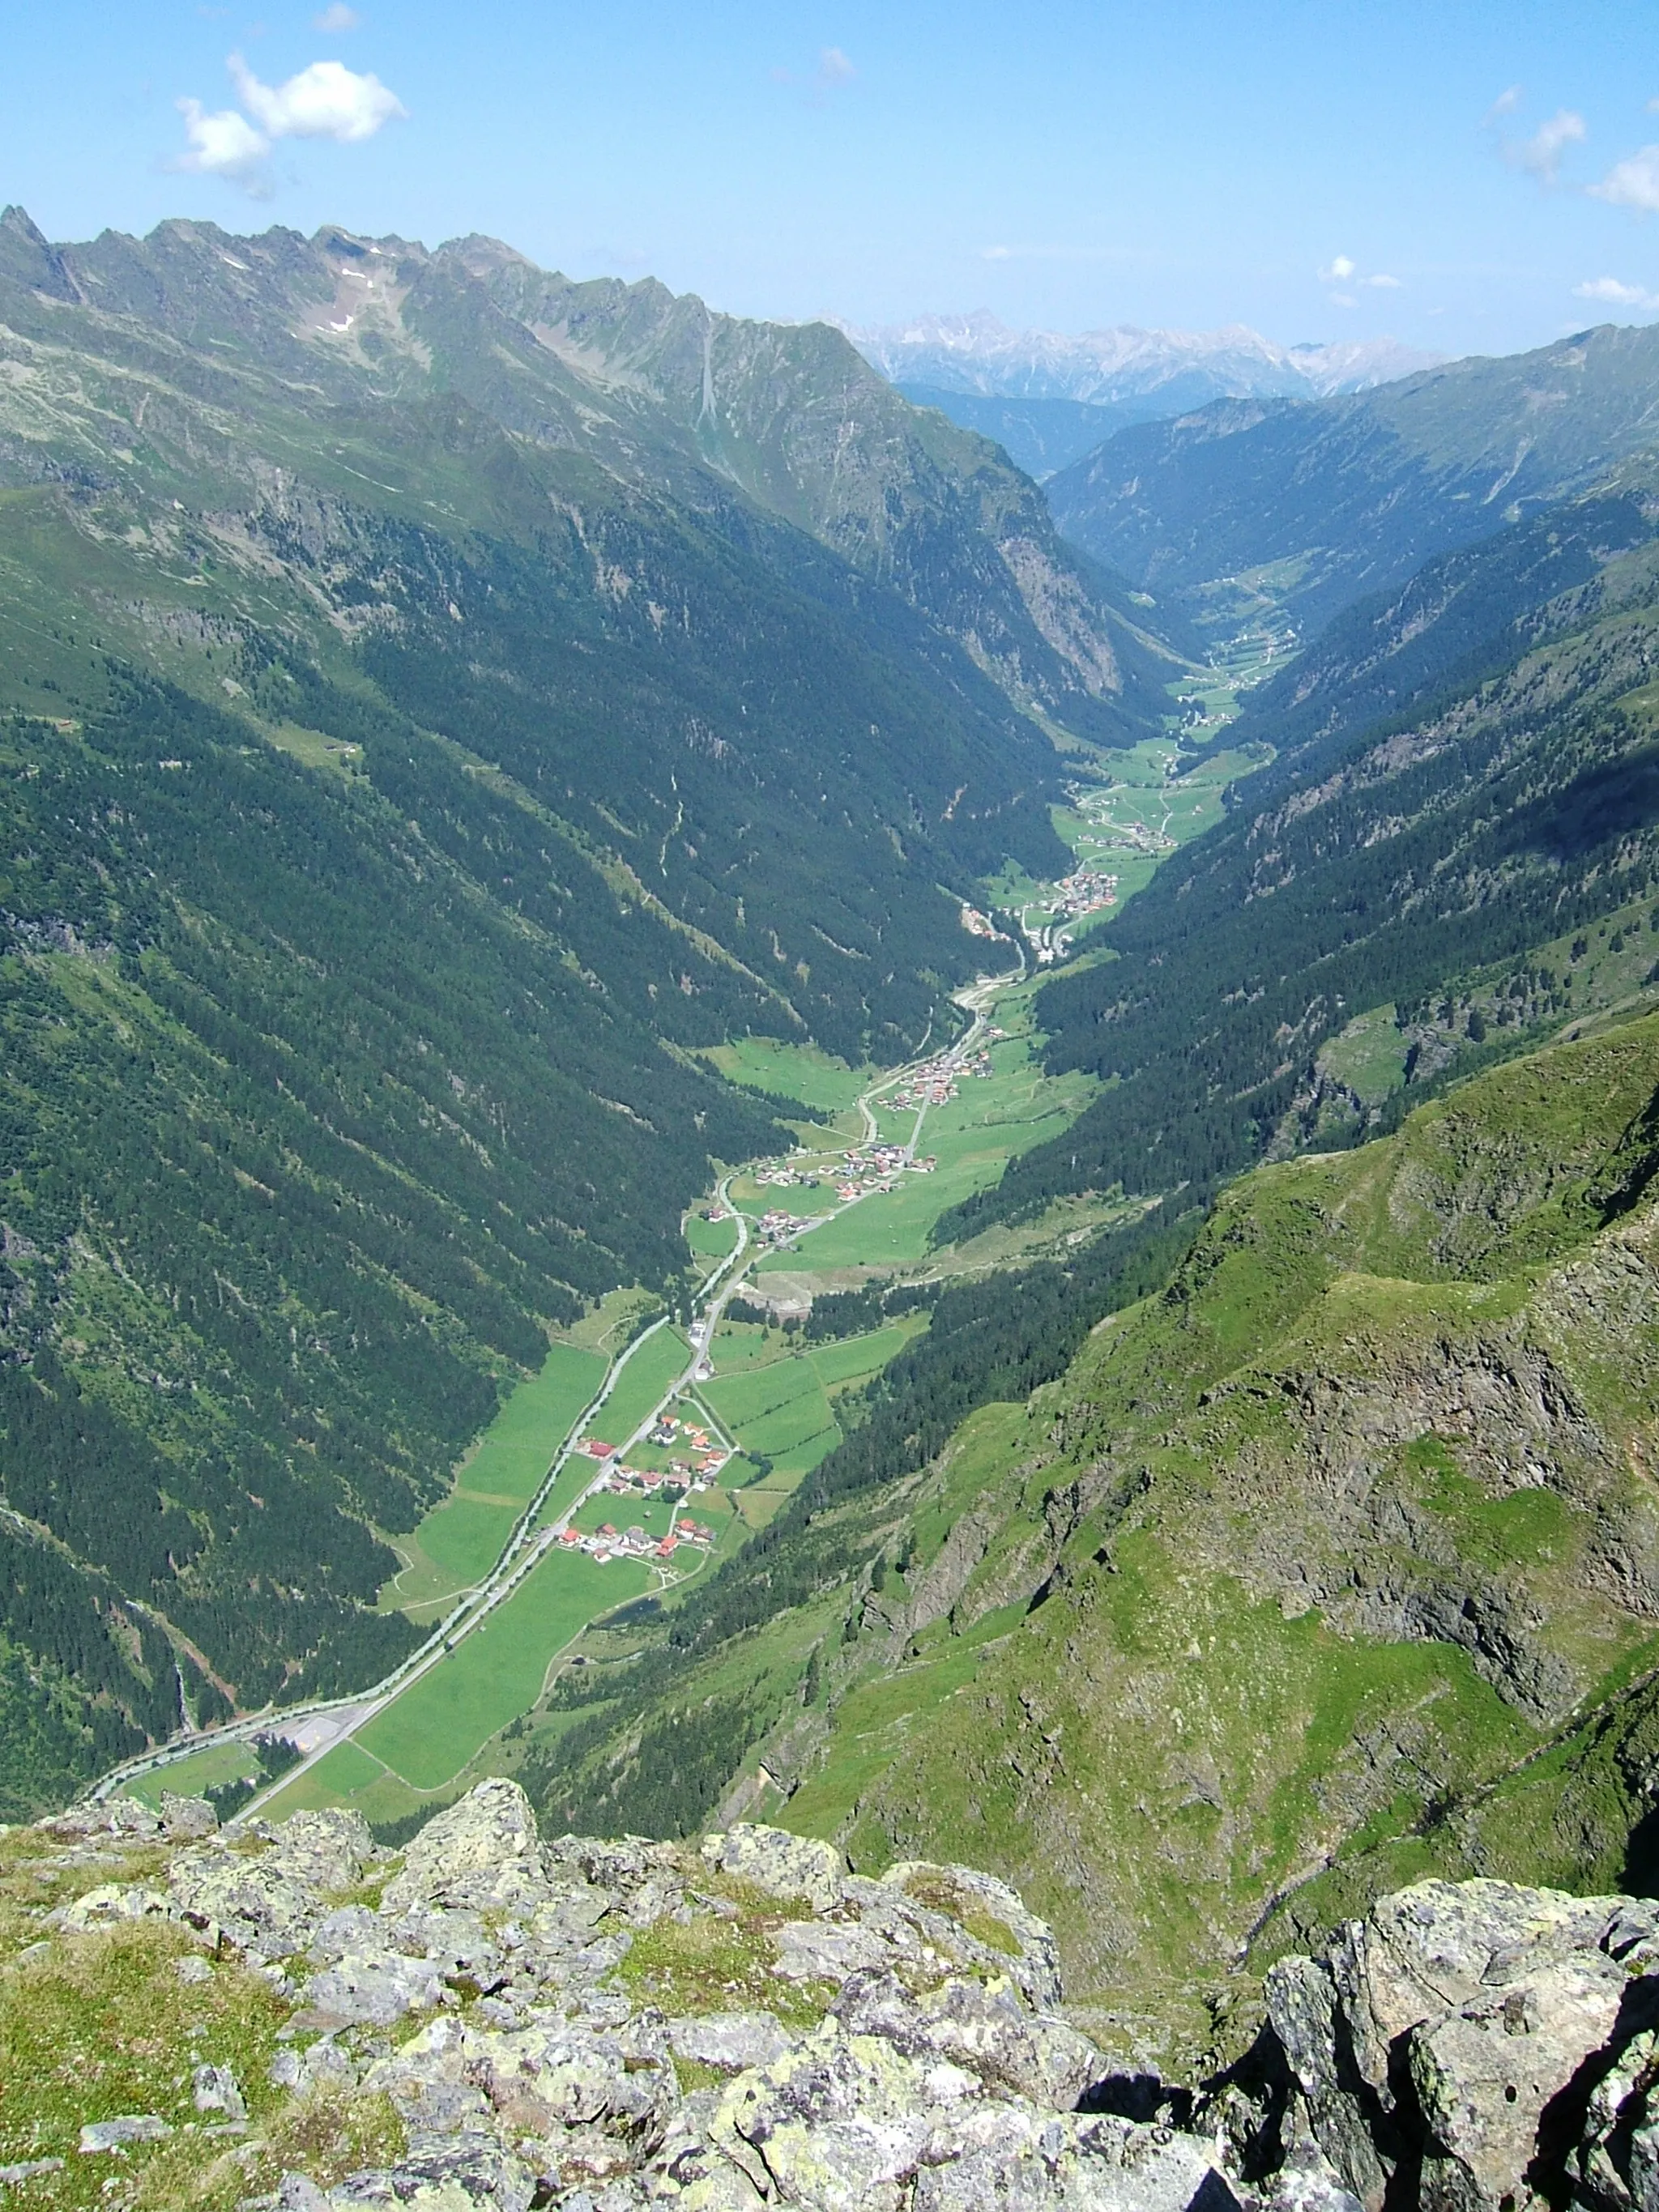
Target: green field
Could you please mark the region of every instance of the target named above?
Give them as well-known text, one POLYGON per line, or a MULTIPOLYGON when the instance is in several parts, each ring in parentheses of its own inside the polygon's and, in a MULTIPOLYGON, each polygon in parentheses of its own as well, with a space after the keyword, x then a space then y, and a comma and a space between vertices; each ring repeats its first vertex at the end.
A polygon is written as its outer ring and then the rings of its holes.
POLYGON ((623 1367, 613 1391, 593 1418, 592 1427, 595 1435, 620 1447, 656 1407, 690 1361, 690 1346, 682 1332, 665 1326, 645 1340, 623 1367))
POLYGON ((748 1037, 700 1054, 731 1081, 791 1098, 828 1112, 842 1113, 854 1107, 861 1092, 879 1072, 871 1068, 858 1070, 812 1046, 784 1044, 771 1039, 748 1037))
POLYGON ((381 1593, 381 1603, 410 1608, 434 1604, 474 1583, 488 1571, 506 1544, 514 1522, 541 1483, 556 1452, 605 1376, 606 1363, 602 1354, 569 1345, 554 1344, 538 1376, 519 1385, 460 1468, 450 1497, 426 1516, 412 1534, 395 1540, 408 1562, 381 1593))
MULTIPOLYGON (((237 1779, 256 1776, 259 1768, 252 1747, 246 1743, 234 1741, 210 1746, 192 1755, 176 1760, 157 1771, 137 1778, 126 1785, 123 1792, 156 1809, 163 1792, 185 1796, 200 1796, 208 1790, 237 1779)), ((271 1733, 281 1734, 281 1718, 272 1718, 271 1733)))
MULTIPOLYGON (((1063 1129, 1087 1102, 1092 1088, 1086 1077, 1048 1078, 1034 1058, 1029 1030, 1028 991, 1011 991, 997 1006, 996 1019, 1012 1033, 991 1046, 992 1078, 963 1077, 957 1098, 927 1111, 918 1149, 939 1163, 933 1174, 906 1173, 891 1192, 874 1192, 800 1238, 792 1251, 770 1254, 757 1264, 757 1273, 806 1270, 819 1273, 858 1266, 893 1267, 914 1264, 927 1256, 933 1224, 946 1209, 997 1179, 1008 1158, 1063 1129)), ((884 1136, 908 1141, 914 1124, 914 1113, 878 1113, 884 1136)))
POLYGON ((635 1561, 614 1561, 601 1568, 584 1554, 553 1553, 538 1564, 522 1587, 449 1655, 362 1730, 356 1743, 418 1790, 437 1789, 455 1776, 496 1731, 536 1701, 551 1659, 596 1613, 641 1594, 650 1585, 649 1571, 635 1561))
POLYGON ((820 1446, 813 1456, 821 1457, 840 1437, 819 1375, 809 1358, 801 1353, 760 1368, 720 1378, 703 1387, 713 1410, 732 1430, 746 1453, 763 1455, 776 1464, 820 1446))
POLYGON ((694 1211, 687 1218, 684 1230, 686 1242, 693 1255, 703 1260, 716 1261, 728 1256, 736 1248, 738 1234, 738 1223, 730 1217, 720 1222, 710 1222, 694 1211))

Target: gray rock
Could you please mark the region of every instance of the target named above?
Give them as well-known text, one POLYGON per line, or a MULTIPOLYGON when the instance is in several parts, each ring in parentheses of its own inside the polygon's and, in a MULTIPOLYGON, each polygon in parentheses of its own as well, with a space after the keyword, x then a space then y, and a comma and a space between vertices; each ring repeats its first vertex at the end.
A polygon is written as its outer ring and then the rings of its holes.
POLYGON ((769 2064, 782 2056, 794 2040, 770 2011, 749 2011, 672 2019, 667 2022, 665 2032, 670 2048, 677 2057, 733 2071, 769 2064))
POLYGON ((842 1980, 860 1971, 883 1970, 892 1962, 892 1950, 881 1936, 856 1923, 839 1923, 815 1920, 787 1922, 776 1930, 774 1939, 778 1955, 776 1972, 787 1978, 842 1980))
POLYGON ((1423 2202, 1478 2209, 1478 2212, 1510 2212, 1532 2198, 1526 2178, 1537 2150, 1539 2124, 1546 2106, 1567 2087, 1585 2059, 1604 2045, 1613 2028, 1627 1981, 1621 1966, 1599 1952, 1586 1952, 1573 1960, 1550 1964, 1413 2031, 1409 2045, 1411 2078, 1433 2149, 1423 2170, 1423 2202))
POLYGON ((971 2115, 954 2136, 930 2144, 929 2160, 917 2176, 912 2203, 915 2212, 980 2212, 991 2205, 1012 2212, 1185 2212, 1197 2202, 1217 2212, 1233 2201, 1208 2147, 1195 2137, 1115 2118, 1066 2119, 1004 2106, 982 2108, 971 2115))
POLYGON ((642 2155, 659 2146, 678 2101, 678 2082, 665 2045, 624 2033, 596 2032, 577 2022, 556 2022, 509 2033, 471 2030, 466 2033, 463 2059, 465 2079, 483 2090, 504 2125, 539 2134, 577 2127, 592 2128, 626 2140, 642 2155))
MULTIPOLYGON (((976 1948, 1015 1976, 1034 2003, 1046 2009, 1060 2003, 1062 1995, 1058 1947, 1049 1925, 1029 1910, 1016 1891, 995 1877, 962 1864, 901 1861, 879 1877, 883 1885, 904 1894, 953 1893, 963 1901, 963 1909, 1007 1931, 1013 1950, 1004 1953, 1000 1942, 976 1938, 976 1948)), ((939 1908, 950 1918, 956 1915, 947 1908, 939 1908)), ((958 1922, 971 1937, 973 1929, 958 1922)))
POLYGON ((710 1834, 702 1844, 702 1856, 711 1864, 779 1899, 805 1901, 818 1912, 829 1911, 840 1900, 842 1882, 849 1870, 845 1856, 829 1843, 760 1825, 739 1824, 723 1833, 710 1834))
POLYGON ((493 1777, 430 1820, 409 1844, 402 1869, 386 1887, 382 1908, 392 1914, 433 1903, 481 1911, 531 1911, 550 1894, 533 1811, 518 1784, 493 1777))
POLYGON ((1407 2160, 1420 2161, 1420 2202, 1456 2212, 1522 2212, 1568 2153, 1582 2182, 1600 2186, 1613 2203, 1628 2187, 1627 2136, 1605 2106, 1577 2151, 1540 2133, 1568 2086, 1613 2069, 1620 2047, 1654 2015, 1638 1972, 1656 1936, 1653 1909, 1634 1899, 1589 1898, 1481 1881, 1422 1883, 1378 1901, 1365 1917, 1337 1930, 1326 1960, 1281 1960, 1267 1977, 1270 2019, 1305 2095, 1312 2134, 1341 2182, 1370 2212, 1379 2212, 1392 2174, 1407 2160))
POLYGON ((355 2087, 359 2070, 349 2055, 327 2035, 301 2050, 288 2047, 279 2050, 270 2064, 268 2078, 273 2085, 306 2096, 322 2087, 343 2090, 355 2087))
POLYGON ((164 1790, 161 1796, 161 1817, 165 1833, 170 1841, 200 1839, 216 1832, 220 1822, 212 1804, 204 1797, 183 1797, 164 1790))
POLYGON ((198 2112, 218 2112, 232 2122, 244 2122, 247 2116, 246 2103, 233 2070, 205 2063, 195 2068, 192 2079, 193 2103, 198 2112))
POLYGON ((0 2185, 16 2185, 63 2170, 64 2160, 59 2157, 47 2157, 43 2159, 0 2165, 0 2185))
POLYGON ((180 1982, 189 1984, 198 1984, 211 1981, 214 1971, 207 1959, 197 1954, 189 1954, 177 1960, 174 1968, 175 1976, 180 1982))
POLYGON ((143 1887, 115 1883, 95 1886, 69 1905, 48 1915, 48 1923, 70 1933, 80 1933, 142 1920, 168 1918, 174 1911, 171 1899, 160 1893, 143 1887))
POLYGON ((410 2012, 429 2009, 444 2002, 447 1994, 443 1977, 431 1964, 382 1950, 362 1954, 349 1954, 311 1976, 303 1990, 306 2006, 319 2025, 388 2027, 410 2012))
POLYGON ((711 2139, 761 2191, 811 2212, 898 2212, 934 2138, 960 2126, 963 2107, 984 2094, 977 2077, 944 2061, 924 2068, 882 2039, 845 2035, 839 2021, 830 2020, 771 2065, 740 2075, 722 2100, 709 2130, 711 2139))
POLYGON ((969 2069, 988 2085, 1001 2086, 1047 2107, 1070 2111, 1107 2069, 1100 2054, 1088 2039, 1063 2021, 1030 2014, 1006 1978, 992 1982, 952 1976, 934 1990, 916 1996, 892 1973, 854 1975, 830 2007, 848 2034, 882 2036, 912 2057, 945 2057, 969 2069))
POLYGON ((103 2121, 85 2124, 81 2127, 77 2148, 82 2155, 112 2152, 131 2144, 158 2142, 171 2136, 173 2129, 157 2114, 118 2116, 103 2121))
POLYGON ((329 2212, 329 2200, 320 2188, 306 2175, 297 2172, 289 2172, 282 2176, 276 2198, 276 2212, 329 2212))
POLYGON ((396 2201, 422 2212, 469 2212, 479 2206, 492 2208, 492 2212, 529 2212, 538 2194, 536 2179, 530 2168, 489 2131, 480 2130, 456 2136, 411 2137, 404 2154, 390 2175, 396 2201))
POLYGON ((283 1960, 306 1948, 337 1895, 358 1882, 373 1856, 374 1846, 366 1822, 356 1812, 325 1811, 295 1814, 263 1850, 258 1829, 228 1831, 178 1853, 169 1869, 169 1892, 174 1911, 200 1927, 216 1927, 242 1950, 267 1960, 283 1960))

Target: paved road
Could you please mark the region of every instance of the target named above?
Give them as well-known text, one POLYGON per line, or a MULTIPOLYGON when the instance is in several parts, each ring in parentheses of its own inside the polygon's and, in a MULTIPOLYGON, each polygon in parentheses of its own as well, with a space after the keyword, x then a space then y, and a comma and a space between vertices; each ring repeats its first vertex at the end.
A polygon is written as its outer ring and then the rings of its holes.
MULTIPOLYGON (((279 1708, 169 1742, 108 1771, 84 1794, 98 1801, 108 1797, 129 1783, 217 1744, 240 1741, 277 1731, 301 1745, 305 1756, 242 1808, 248 1813, 299 1778, 428 1673, 520 1585, 592 1493, 592 1482, 545 1528, 535 1525, 556 1481, 637 1352, 671 1320, 665 1314, 642 1331, 611 1362, 601 1387, 572 1425, 488 1577, 464 1594, 421 1646, 380 1682, 352 1696, 279 1708)), ((694 1385, 711 1349, 720 1319, 755 1256, 749 1221, 733 1206, 738 1230, 738 1246, 714 1266, 699 1287, 700 1313, 689 1329, 691 1360, 619 1449, 620 1455, 647 1433, 665 1406, 694 1385)), ((954 995, 955 1002, 972 1017, 969 1028, 944 1056, 946 1066, 959 1067, 980 1044, 994 998, 1026 971, 1023 951, 1020 968, 1004 975, 982 977, 954 995)), ((878 1133, 870 1103, 901 1084, 927 1056, 925 1053, 869 1087, 858 1100, 869 1142, 878 1133)), ((928 1108, 920 1109, 904 1153, 914 1158, 928 1108)), ((817 1227, 868 1194, 862 1192, 807 1224, 817 1227)), ((729 1207, 732 1174, 721 1176, 715 1194, 729 1207)))

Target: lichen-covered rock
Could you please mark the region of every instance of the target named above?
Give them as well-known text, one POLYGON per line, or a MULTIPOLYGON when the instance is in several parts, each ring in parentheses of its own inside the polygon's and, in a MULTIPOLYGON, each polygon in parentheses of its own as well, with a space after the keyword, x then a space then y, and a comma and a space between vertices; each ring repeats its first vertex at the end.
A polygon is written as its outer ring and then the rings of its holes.
POLYGON ((264 1959, 283 1960, 306 1948, 337 1895, 358 1883, 374 1856, 373 1839, 361 1814, 331 1810, 295 1814, 278 1831, 258 1826, 248 1831, 226 1831, 180 1851, 169 1866, 169 1893, 176 1911, 199 1927, 218 1929, 240 1949, 264 1959))
POLYGON ((701 1848, 708 1863, 779 1899, 803 1901, 817 1912, 830 1911, 839 1900, 848 1868, 845 1855, 826 1842, 758 1825, 739 1824, 725 1832, 708 1837, 701 1848))
POLYGON ((783 2056, 794 2040, 773 2013, 765 2010, 714 2014, 668 2020, 665 2033, 673 2055, 712 2067, 735 2072, 769 2064, 783 2056))
POLYGON ((1379 2212, 1395 2175, 1408 2176, 1415 2199, 1448 2212, 1516 2212, 1564 2193, 1570 2169, 1583 2188, 1627 2189, 1629 2126, 1620 2129, 1617 2110, 1603 2112, 1600 2136, 1577 2144, 1594 2081, 1615 2070, 1619 2051, 1659 2015, 1659 1983, 1641 1972, 1654 1957, 1659 1908, 1632 1899, 1589 1898, 1480 1881, 1424 1882, 1385 1899, 1335 1933, 1325 1960, 1281 1960, 1267 1978, 1269 2017, 1305 2098, 1313 2134, 1343 2184, 1371 2212, 1379 2212))
POLYGON ((403 1868, 388 1886, 382 1903, 393 1912, 433 1904, 483 1911, 533 1911, 550 1893, 534 1813, 520 1785, 496 1777, 483 1784, 429 1820, 408 1846, 403 1868))
POLYGON ((882 1884, 958 1924, 975 1942, 980 1955, 998 1960, 1016 1978, 1035 2004, 1047 2007, 1059 2003, 1062 1995, 1058 1947, 1049 1925, 1028 1909, 1016 1891, 995 1877, 965 1865, 913 1861, 896 1863, 879 1878, 882 1884))
POLYGON ((916 1994, 893 1973, 854 1975, 830 2008, 848 2034, 882 2036, 911 2057, 943 2057, 969 2069, 989 2086, 1000 2086, 1045 2106, 1070 2111, 1107 2069, 1099 2052, 1087 2038, 1062 2021, 1034 2015, 1024 2008, 1007 1978, 988 1981, 952 1975, 935 1990, 916 1994))
POLYGON ((211 1803, 204 1797, 184 1797, 164 1790, 161 1796, 161 1819, 165 1833, 170 1841, 196 1840, 214 1833, 219 1826, 218 1816, 211 1803))

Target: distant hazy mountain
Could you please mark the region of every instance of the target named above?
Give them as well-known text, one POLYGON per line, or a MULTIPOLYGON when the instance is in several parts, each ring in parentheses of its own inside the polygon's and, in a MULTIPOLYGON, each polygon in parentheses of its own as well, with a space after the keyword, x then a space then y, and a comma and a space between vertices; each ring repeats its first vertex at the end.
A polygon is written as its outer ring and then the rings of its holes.
POLYGON ((1119 428, 1182 414, 1221 398, 1316 398, 1365 389, 1433 365, 1440 357, 1389 340, 1283 347, 1242 325, 1206 332, 1111 328, 1075 335, 1010 329, 983 309, 964 317, 926 316, 882 329, 842 326, 866 358, 917 404, 935 406, 957 422, 997 439, 1020 465, 1040 476, 1069 465, 1119 428))
POLYGON ((1521 356, 1461 360, 1370 390, 1316 399, 1221 399, 1180 419, 1129 427, 1060 475, 1048 489, 1054 514, 1066 537, 1144 587, 1188 608, 1221 606, 1213 586, 1242 575, 1284 605, 1305 634, 1362 594, 1397 585, 1434 555, 1474 542, 1597 481, 1616 461, 1659 440, 1659 331, 1601 326, 1521 356))

